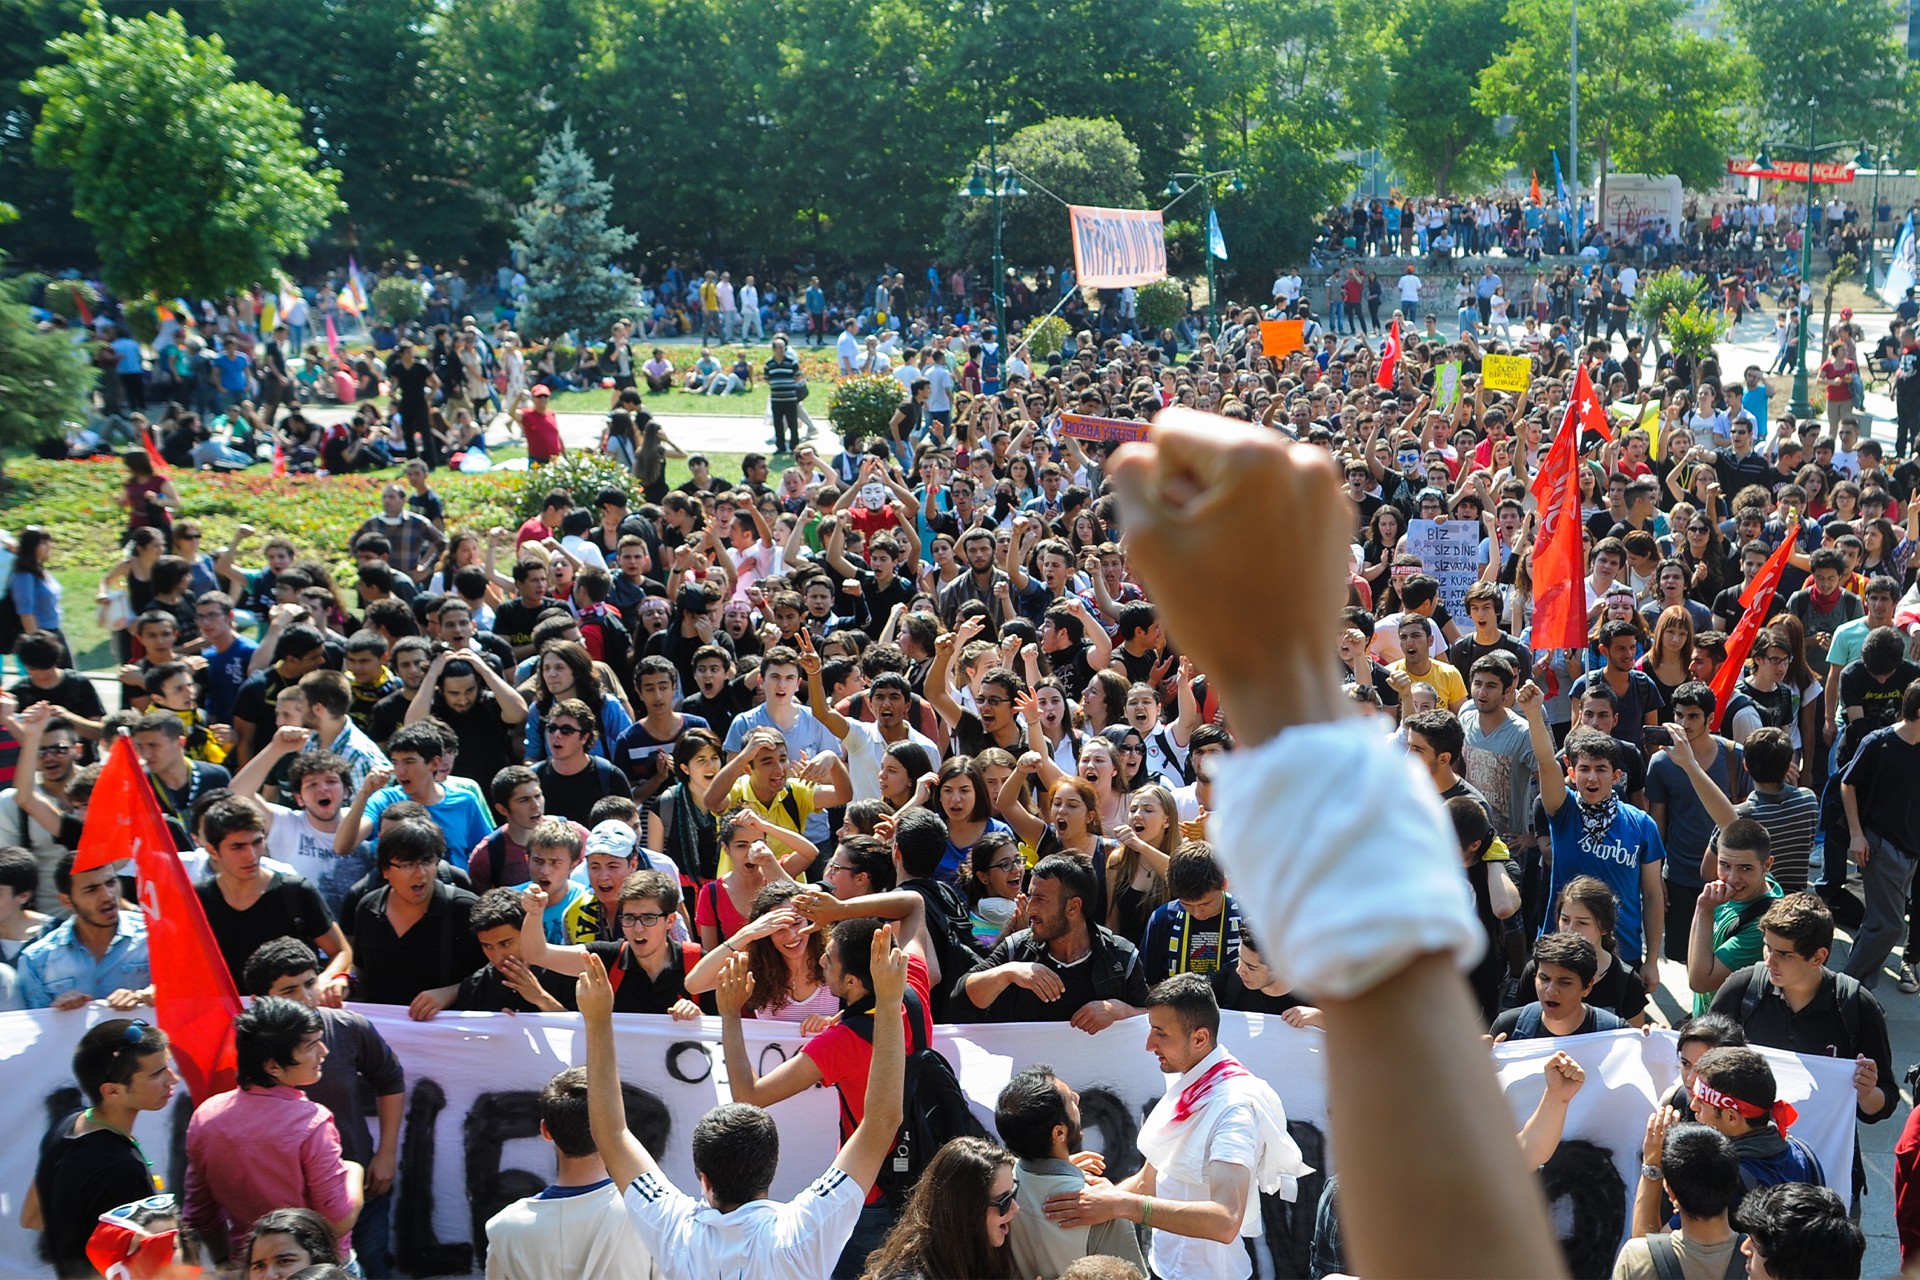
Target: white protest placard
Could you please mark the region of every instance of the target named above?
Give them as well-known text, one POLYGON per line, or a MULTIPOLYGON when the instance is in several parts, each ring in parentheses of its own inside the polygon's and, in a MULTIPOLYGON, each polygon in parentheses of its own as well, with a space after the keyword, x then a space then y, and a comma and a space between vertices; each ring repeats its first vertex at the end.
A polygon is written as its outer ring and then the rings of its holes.
MULTIPOLYGON (((545 1185, 554 1172, 551 1147, 538 1137, 535 1095, 554 1073, 585 1060, 577 1015, 443 1015, 430 1022, 413 1022, 400 1007, 353 1006, 372 1020, 407 1070, 407 1098, 392 1232, 398 1264, 414 1275, 470 1275, 483 1270, 484 1223, 504 1205, 545 1185)), ((1676 1041, 1670 1032, 1626 1032, 1506 1044, 1491 1051, 1512 1115, 1488 1119, 1518 1129, 1541 1097, 1543 1064, 1555 1050, 1566 1050, 1586 1069, 1586 1083, 1570 1105, 1563 1144, 1541 1173, 1568 1236, 1573 1274, 1605 1274, 1627 1230, 1646 1116, 1677 1075, 1676 1041)), ((933 1045, 948 1056, 989 1135, 994 1101, 1015 1070, 1044 1061, 1079 1092, 1087 1148, 1107 1153, 1109 1178, 1130 1176, 1141 1164, 1134 1143, 1140 1123, 1169 1082, 1144 1047, 1146 1021, 1131 1018, 1090 1037, 1064 1023, 938 1026, 933 1045)), ((1315 1173, 1300 1180, 1296 1202, 1263 1195, 1257 1275, 1305 1275, 1315 1207, 1331 1168, 1323 1035, 1259 1015, 1225 1013, 1220 1041, 1282 1097, 1292 1136, 1315 1173)), ((50 1275, 17 1218, 45 1128, 80 1105, 69 1067, 73 1046, 88 1027, 113 1014, 99 1004, 80 1010, 0 1013, 0 1077, 18 1109, 15 1139, 0 1150, 0 1276, 50 1275)), ((663 1017, 618 1015, 615 1033, 630 1122, 678 1187, 695 1190, 689 1139, 697 1119, 728 1096, 717 1018, 682 1024, 663 1017)), ((1854 1124, 1853 1063, 1762 1049, 1774 1066, 1780 1096, 1800 1109, 1794 1132, 1814 1147, 1832 1183, 1845 1192, 1850 1176, 1854 1124)), ((832 1090, 817 1088, 772 1108, 782 1136, 774 1196, 791 1197, 831 1162, 838 1147, 838 1110, 832 1090)), ((184 1187, 184 1137, 189 1103, 182 1093, 168 1112, 143 1114, 134 1131, 171 1190, 184 1187)), ((795 1023, 746 1022, 747 1047, 761 1074, 795 1054, 803 1041, 795 1023)), ((1409 1090, 1419 1089, 1418 1066, 1410 1066, 1409 1090)))
POLYGON ((1406 552, 1420 560, 1423 572, 1439 580, 1442 603, 1456 619, 1465 619, 1465 594, 1479 576, 1481 569, 1479 546, 1486 533, 1481 522, 1467 519, 1440 521, 1414 519, 1409 522, 1406 537, 1406 552))

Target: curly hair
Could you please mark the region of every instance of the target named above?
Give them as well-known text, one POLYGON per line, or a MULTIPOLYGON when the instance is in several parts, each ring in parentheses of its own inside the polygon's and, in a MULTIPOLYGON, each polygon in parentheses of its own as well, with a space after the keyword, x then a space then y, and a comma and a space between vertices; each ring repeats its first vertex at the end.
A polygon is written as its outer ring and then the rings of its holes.
MULTIPOLYGON (((792 1002, 792 974, 787 959, 770 936, 756 939, 748 945, 747 953, 753 985, 750 997, 742 1008, 743 1016, 759 1016, 763 1011, 770 1016, 782 1007, 792 1002)), ((791 880, 765 886, 753 899, 750 918, 757 919, 786 905, 807 887, 791 880)), ((819 975, 827 941, 825 932, 815 930, 807 935, 806 963, 810 972, 819 975)))

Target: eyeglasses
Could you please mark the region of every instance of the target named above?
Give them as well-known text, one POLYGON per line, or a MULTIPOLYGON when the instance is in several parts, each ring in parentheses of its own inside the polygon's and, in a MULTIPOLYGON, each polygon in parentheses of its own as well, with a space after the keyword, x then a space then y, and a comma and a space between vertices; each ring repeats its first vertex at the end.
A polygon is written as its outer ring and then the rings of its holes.
POLYGON ((1008 858, 987 865, 986 870, 1003 873, 1011 873, 1023 869, 1023 864, 1018 858, 1008 858))
POLYGON ((38 747, 38 754, 56 756, 72 754, 76 749, 74 744, 59 744, 43 744, 38 747))
POLYGON ((545 731, 549 736, 571 737, 583 735, 586 731, 578 726, 563 724, 547 725, 545 731))
POLYGON ((1019 1185, 1017 1178, 1008 1191, 999 1196, 990 1198, 989 1207, 998 1215, 1005 1216, 1011 1212, 1018 1193, 1019 1185))
POLYGON ((1003 696, 1001 697, 983 697, 979 699, 980 705, 985 706, 1001 706, 1010 705, 1012 700, 1003 696))
POLYGON ((623 912, 618 915, 618 922, 624 927, 633 927, 650 928, 664 920, 669 918, 668 914, 655 912, 627 913, 623 912))
POLYGON ((1144 746, 1136 743, 1124 743, 1118 748, 1122 754, 1144 754, 1144 746))

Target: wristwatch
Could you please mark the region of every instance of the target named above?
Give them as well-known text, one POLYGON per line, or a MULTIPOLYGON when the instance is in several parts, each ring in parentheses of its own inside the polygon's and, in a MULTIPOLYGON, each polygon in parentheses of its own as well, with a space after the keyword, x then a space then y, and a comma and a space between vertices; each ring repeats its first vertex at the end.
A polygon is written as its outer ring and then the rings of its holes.
POLYGON ((1658 1181, 1664 1179, 1661 1167, 1657 1165, 1643 1163, 1640 1168, 1640 1175, 1642 1179, 1658 1181))

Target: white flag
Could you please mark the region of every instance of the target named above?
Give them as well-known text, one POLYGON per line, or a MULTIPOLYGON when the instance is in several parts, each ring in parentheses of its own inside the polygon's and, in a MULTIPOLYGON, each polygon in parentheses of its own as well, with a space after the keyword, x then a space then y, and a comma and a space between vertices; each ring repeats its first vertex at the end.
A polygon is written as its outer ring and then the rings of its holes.
POLYGON ((1880 292, 1881 298, 1891 305, 1898 305, 1920 277, 1920 261, 1916 257, 1916 247, 1914 217, 1909 213, 1897 238, 1880 292))

